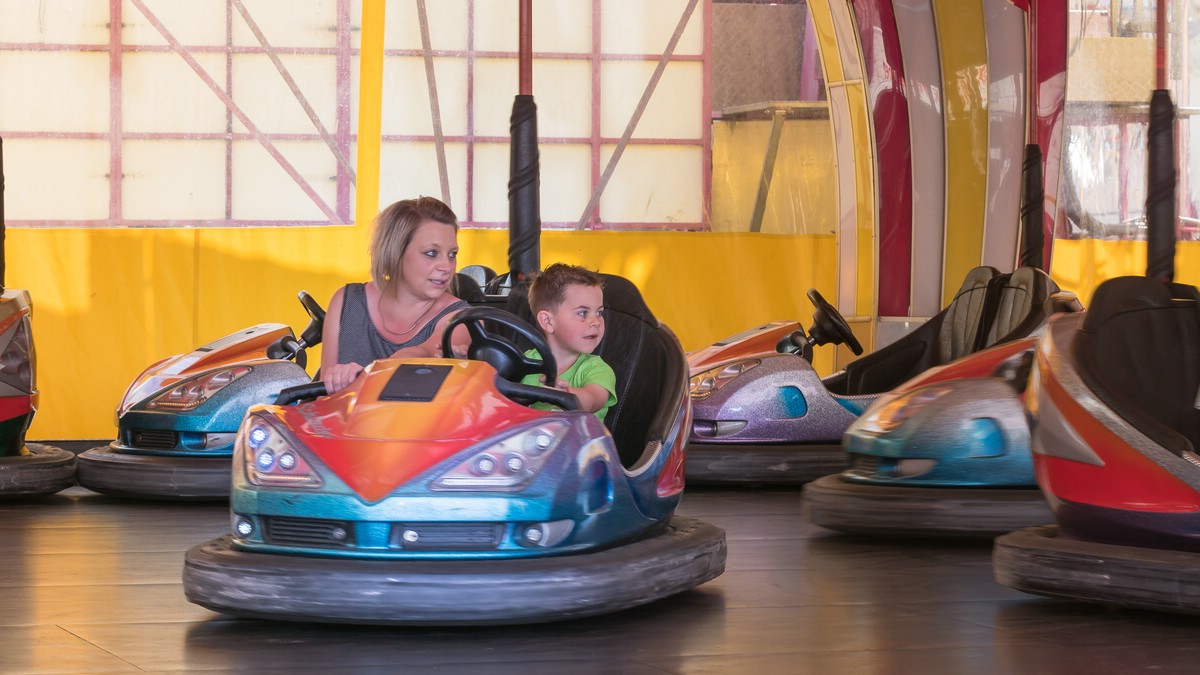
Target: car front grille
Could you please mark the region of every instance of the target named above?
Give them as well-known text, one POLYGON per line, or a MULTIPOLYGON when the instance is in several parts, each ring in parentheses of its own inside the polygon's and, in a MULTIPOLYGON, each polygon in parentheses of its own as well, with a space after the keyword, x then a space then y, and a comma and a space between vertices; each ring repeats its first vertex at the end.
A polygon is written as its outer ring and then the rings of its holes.
POLYGON ((131 429, 128 436, 128 445, 133 448, 139 448, 161 450, 168 450, 175 449, 178 445, 179 440, 177 432, 170 430, 142 429, 131 429))
POLYGON ((868 476, 875 476, 879 468, 879 457, 871 455, 852 454, 850 458, 850 466, 851 470, 857 473, 868 476))
POLYGON ((348 521, 307 519, 275 516, 264 519, 264 539, 267 544, 278 545, 335 548, 353 547, 353 524, 348 521))
POLYGON ((395 523, 392 527, 391 546, 410 550, 436 551, 441 550, 483 550, 494 549, 499 546, 505 528, 503 524, 493 523, 395 523))

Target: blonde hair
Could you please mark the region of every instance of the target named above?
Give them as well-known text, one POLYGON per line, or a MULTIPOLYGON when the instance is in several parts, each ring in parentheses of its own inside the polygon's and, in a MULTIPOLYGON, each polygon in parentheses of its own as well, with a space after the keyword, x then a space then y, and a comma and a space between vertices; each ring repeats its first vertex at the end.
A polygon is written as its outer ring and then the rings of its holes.
POLYGON ((371 277, 377 287, 386 294, 394 282, 400 278, 403 256, 420 224, 429 220, 453 226, 456 232, 459 226, 456 215, 445 203, 433 197, 423 196, 415 199, 400 200, 383 209, 375 219, 369 251, 371 277))
POLYGON ((565 299, 567 287, 571 285, 579 285, 602 288, 604 284, 603 279, 599 274, 583 267, 556 262, 541 272, 535 273, 529 291, 529 304, 534 314, 542 310, 556 311, 565 299))

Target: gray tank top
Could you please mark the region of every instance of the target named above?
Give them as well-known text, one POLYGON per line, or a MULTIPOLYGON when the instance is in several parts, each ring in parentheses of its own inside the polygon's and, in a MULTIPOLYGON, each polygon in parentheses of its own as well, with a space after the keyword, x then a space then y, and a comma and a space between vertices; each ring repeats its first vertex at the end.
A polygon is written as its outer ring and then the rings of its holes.
POLYGON ((399 349, 422 344, 430 338, 439 321, 449 313, 469 307, 469 303, 459 300, 447 306, 432 318, 407 342, 395 343, 388 340, 376 329, 369 315, 364 283, 351 283, 344 287, 338 342, 338 363, 357 363, 365 367, 375 360, 390 357, 399 349))

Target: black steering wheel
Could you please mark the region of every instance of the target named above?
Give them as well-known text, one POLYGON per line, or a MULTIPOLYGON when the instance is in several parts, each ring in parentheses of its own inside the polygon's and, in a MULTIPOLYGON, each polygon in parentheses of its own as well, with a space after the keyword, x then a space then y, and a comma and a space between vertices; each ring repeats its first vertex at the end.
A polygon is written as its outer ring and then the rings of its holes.
POLYGON ((323 325, 326 313, 317 301, 306 291, 299 291, 298 298, 311 319, 298 338, 294 337, 290 334, 283 337, 268 346, 267 351, 267 357, 274 359, 292 359, 302 368, 307 368, 307 356, 306 349, 320 343, 322 337, 323 325))
POLYGON ((442 339, 442 354, 449 359, 452 354, 452 332, 458 325, 466 325, 471 338, 466 358, 485 361, 498 372, 497 388, 505 395, 523 402, 540 401, 568 410, 579 410, 579 401, 575 395, 549 386, 545 387, 520 384, 523 378, 532 374, 541 374, 551 386, 558 378, 557 363, 544 337, 528 323, 511 313, 490 307, 472 307, 457 314, 446 327, 442 339), (526 340, 544 357, 541 361, 527 357, 521 349, 510 340, 485 328, 484 320, 508 328, 526 340))
POLYGON ((845 320, 835 307, 831 305, 814 289, 810 289, 806 294, 815 307, 813 315, 814 324, 809 328, 809 333, 816 344, 846 344, 856 356, 863 352, 863 348, 845 320))

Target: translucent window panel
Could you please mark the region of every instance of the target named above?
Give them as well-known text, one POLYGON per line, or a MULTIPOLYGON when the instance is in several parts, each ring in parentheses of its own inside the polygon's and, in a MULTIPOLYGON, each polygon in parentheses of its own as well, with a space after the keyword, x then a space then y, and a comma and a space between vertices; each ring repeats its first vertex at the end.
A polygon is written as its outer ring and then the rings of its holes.
POLYGON ((10 222, 24 220, 101 220, 109 217, 109 144, 103 140, 24 138, 4 139, 5 181, 5 216, 10 222))
MULTIPOLYGON (((423 195, 442 197, 435 143, 429 142, 394 142, 384 141, 381 147, 380 178, 380 208, 395 201, 423 195)), ((450 205, 461 221, 466 219, 466 146, 462 143, 445 143, 445 150, 450 192, 450 205)), ((506 164, 504 176, 508 176, 506 164)))
MULTIPOLYGON (((600 202, 601 220, 607 223, 679 223, 682 228, 702 221, 702 185, 701 181, 702 153, 700 147, 643 145, 627 146, 608 184, 600 202)), ((602 147, 602 164, 606 166, 615 146, 602 147)))
POLYGON ((184 140, 160 141, 145 141, 125 140, 122 149, 123 175, 122 187, 123 195, 123 217, 130 220, 178 221, 215 220, 224 219, 225 189, 225 145, 222 141, 184 140))
MULTIPOLYGON (((475 111, 474 124, 475 134, 483 136, 508 137, 512 105, 518 90, 519 68, 517 59, 497 58, 482 58, 475 61, 474 82, 474 105, 475 111)), ((534 74, 534 98, 538 101, 541 91, 549 88, 538 84, 538 69, 535 65, 534 74)), ((540 102, 539 103, 539 135, 544 134, 541 127, 540 102)))
MULTIPOLYGON (((233 73, 232 99, 259 129, 272 133, 319 133, 287 83, 266 54, 236 54, 232 57, 233 73)), ((336 127, 337 102, 335 85, 337 64, 335 56, 280 54, 279 58, 302 94, 327 130, 332 134, 336 127)), ((234 117, 234 131, 245 132, 245 127, 234 117)))
MULTIPOLYGON (((423 57, 391 56, 384 59, 384 73, 382 113, 382 132, 386 135, 433 135, 434 128, 430 104, 430 90, 423 57)), ((466 58, 437 57, 433 60, 443 135, 466 135, 467 94, 466 58)), ((503 135, 508 134, 506 122, 503 135)))
POLYGON ((0 23, 0 42, 76 44, 101 44, 109 42, 109 4, 104 2, 80 2, 76 0, 4 0, 3 19, 0 23))
MULTIPOLYGON (((123 127, 126 132, 202 133, 224 133, 226 126, 226 107, 194 70, 177 53, 125 53, 122 65, 122 105, 123 127)), ((224 54, 193 54, 195 59, 209 76, 219 83, 224 82, 225 60, 224 54)))
MULTIPOLYGON (((294 0, 241 0, 243 7, 274 48, 285 45, 302 46, 308 49, 337 47, 338 4, 336 0, 305 0, 301 3, 294 0)), ((259 47, 259 42, 240 12, 234 8, 232 26, 233 45, 259 47)), ((206 6, 202 3, 196 3, 197 12, 206 6)))
POLYGON ((591 151, 590 145, 562 144, 541 144, 540 149, 540 203, 542 220, 546 222, 563 222, 573 227, 591 197, 590 163, 591 151))
MULTIPOLYGON (((542 144, 539 148, 540 171, 539 178, 540 219, 549 227, 573 227, 591 196, 590 171, 591 146, 582 144, 542 144)), ((509 207, 507 188, 509 173, 510 151, 508 143, 477 143, 475 147, 474 197, 474 221, 484 223, 508 223, 509 207)))
MULTIPOLYGON (((824 117, 816 119, 797 119, 784 121, 760 231, 767 233, 806 234, 827 234, 834 232, 837 213, 836 159, 833 154, 833 144, 830 120, 824 117)), ((747 231, 757 202, 764 158, 768 145, 772 124, 769 120, 720 120, 713 123, 712 217, 711 226, 714 231, 747 231)))
MULTIPOLYGON (((703 64, 697 62, 675 62, 667 65, 637 125, 633 138, 672 138, 699 139, 702 133, 701 100, 704 84, 703 64)), ((620 137, 624 132, 657 65, 646 61, 617 61, 603 63, 601 71, 601 135, 608 138, 620 137)))
POLYGON ((176 0, 141 0, 151 18, 137 8, 131 0, 124 0, 122 4, 122 41, 126 44, 153 45, 164 45, 168 43, 155 26, 155 22, 162 24, 177 41, 186 46, 226 46, 226 20, 225 3, 183 2, 176 0))
MULTIPOLYGON (((592 49, 591 21, 592 13, 592 0, 535 0, 532 4, 532 24, 533 52, 570 53, 590 53, 592 49)), ((508 0, 475 0, 475 48, 484 51, 517 51, 519 36, 519 3, 508 0)))
POLYGON ((51 52, 17 52, 0 52, 0 90, 4 97, 4 104, 0 106, 0 131, 107 132, 109 119, 109 97, 108 58, 107 53, 51 52))
MULTIPOLYGON (((570 60, 537 60, 534 64, 534 77, 533 94, 538 107, 538 134, 542 138, 587 137, 591 132, 592 93, 591 88, 591 65, 590 61, 570 60)), ((510 108, 512 96, 516 94, 515 88, 510 95, 510 108)))
MULTIPOLYGON (((507 223, 509 218, 508 211, 507 183, 509 175, 510 152, 509 143, 493 143, 477 142, 474 147, 473 220, 482 223, 507 223)), ((539 202, 546 191, 543 183, 539 191, 539 202)), ((572 166, 571 171, 578 170, 572 166)), ((578 213, 572 217, 577 218, 578 213)))
MULTIPOLYGON (((601 4, 601 51, 607 54, 663 54, 688 4, 688 0, 604 0, 601 4)), ((696 4, 674 53, 675 56, 703 54, 704 49, 703 11, 705 2, 701 1, 696 4)))
MULTIPOLYGON (((463 51, 467 50, 468 14, 466 0, 426 0, 425 4, 431 45, 434 50, 444 50, 463 51)), ((389 0, 386 11, 385 49, 422 50, 422 45, 419 18, 416 0, 389 0)), ((351 2, 355 25, 361 25, 361 2, 351 2)), ((357 47, 359 36, 356 30, 354 40, 357 47)))
MULTIPOLYGON (((329 217, 325 212, 288 173, 278 160, 256 141, 238 141, 233 144, 232 161, 232 216, 235 220, 272 221, 289 220, 330 221, 329 217)), ((279 154, 283 156, 330 209, 335 209, 337 181, 335 160, 322 141, 275 141, 273 145, 279 154)), ((223 179, 223 171, 215 176, 223 179)))

